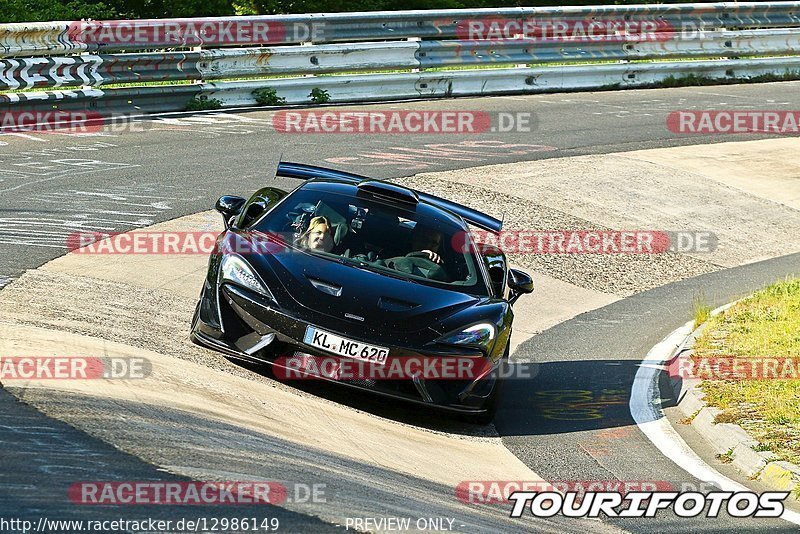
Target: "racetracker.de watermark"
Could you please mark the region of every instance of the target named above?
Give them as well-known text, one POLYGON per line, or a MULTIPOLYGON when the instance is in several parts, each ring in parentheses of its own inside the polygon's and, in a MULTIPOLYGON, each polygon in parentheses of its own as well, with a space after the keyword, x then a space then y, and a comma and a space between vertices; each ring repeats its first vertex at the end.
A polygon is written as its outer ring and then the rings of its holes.
POLYGON ((754 133, 777 134, 800 134, 800 111, 784 110, 682 110, 669 113, 666 121, 667 127, 672 133, 684 135, 711 134, 735 134, 754 133))
POLYGON ((692 356, 679 356, 670 361, 667 368, 670 377, 677 379, 729 380, 795 380, 800 379, 800 358, 784 357, 742 357, 730 355, 717 355, 712 357, 692 356))
POLYGON ((152 231, 133 231, 116 233, 94 232, 75 232, 67 237, 66 246, 69 251, 80 254, 101 255, 107 254, 138 255, 178 255, 235 253, 244 255, 251 254, 274 254, 292 251, 281 235, 254 231, 241 233, 242 239, 233 239, 218 241, 219 233, 210 231, 185 232, 181 231, 160 232, 152 231))
POLYGON ((152 374, 152 365, 149 360, 139 357, 94 357, 72 356, 21 356, 7 357, 0 357, 0 381, 23 380, 85 380, 108 379, 144 379, 152 374))
MULTIPOLYGON (((417 378, 434 381, 441 380, 475 380, 484 377, 493 370, 493 366, 486 359, 449 356, 405 356, 388 358, 385 363, 376 363, 353 358, 328 356, 320 356, 298 353, 291 356, 280 356, 274 360, 274 370, 276 377, 287 380, 324 379, 341 381, 356 380, 411 380, 417 378)), ((496 368, 503 378, 531 378, 532 374, 529 369, 522 366, 500 366, 496 368)))
POLYGON ((67 34, 72 41, 92 45, 100 45, 107 48, 118 47, 176 46, 181 47, 194 46, 263 44, 320 41, 325 40, 325 22, 287 22, 248 17, 232 18, 203 18, 148 20, 82 21, 70 22, 67 34))
POLYGON ((518 40, 541 41, 612 42, 631 41, 663 41, 673 39, 675 30, 671 23, 661 19, 647 20, 617 20, 611 19, 579 20, 496 18, 494 19, 465 19, 458 22, 456 28, 457 38, 465 40, 518 40))
POLYGON ((104 133, 109 134, 125 132, 143 132, 150 129, 154 123, 150 121, 145 121, 129 115, 115 114, 107 114, 91 111, 27 110, 17 111, 0 111, 0 134, 30 133, 47 134, 86 135, 104 133))
MULTIPOLYGON (((646 230, 628 231, 606 230, 505 230, 498 233, 474 229, 469 232, 479 247, 497 247, 505 253, 524 254, 660 254, 670 252, 678 253, 709 252, 716 250, 718 239, 714 233, 706 231, 660 231, 646 230)), ((465 233, 454 235, 452 246, 457 250, 464 250, 466 244, 465 233)))
POLYGON ((211 481, 198 482, 134 481, 127 482, 111 481, 84 481, 72 484, 68 490, 68 498, 73 504, 88 505, 232 505, 255 504, 281 504, 287 500, 287 487, 280 483, 269 481, 227 481, 223 482, 211 481))
MULTIPOLYGON (((505 253, 524 254, 625 254, 708 253, 716 250, 718 240, 716 234, 706 231, 654 231, 650 230, 630 231, 604 230, 507 230, 496 233, 473 228, 469 233, 479 248, 496 247, 505 253)), ((75 232, 67 237, 66 246, 69 251, 80 254, 175 255, 234 253, 239 254, 277 254, 295 250, 288 243, 293 241, 293 236, 257 231, 243 232, 237 239, 218 240, 219 234, 211 231, 181 232, 132 231, 115 233, 95 232, 75 232)), ((451 245, 456 252, 468 251, 467 232, 458 232, 452 236, 451 245)))
POLYGON ((532 132, 537 128, 536 117, 532 112, 501 112, 438 110, 379 110, 359 111, 283 110, 275 113, 272 118, 272 127, 277 132, 287 134, 410 134, 414 135, 503 133, 519 132, 524 133, 532 132))
MULTIPOLYGON (((222 245, 217 243, 218 233, 208 231, 190 232, 165 232, 138 231, 113 233, 95 232, 75 232, 67 237, 66 246, 69 251, 84 254, 147 254, 208 254, 222 252, 222 245)), ((275 252, 277 247, 281 249, 285 248, 266 237, 259 239, 255 235, 253 240, 247 242, 248 251, 252 253, 262 253, 275 252)), ((244 250, 236 252, 244 253, 244 250)))

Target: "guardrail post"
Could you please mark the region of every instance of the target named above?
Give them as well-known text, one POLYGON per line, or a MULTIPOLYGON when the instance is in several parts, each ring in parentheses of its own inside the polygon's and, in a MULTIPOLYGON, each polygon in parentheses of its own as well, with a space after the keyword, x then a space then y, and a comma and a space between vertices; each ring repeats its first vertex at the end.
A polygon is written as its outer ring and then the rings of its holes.
MULTIPOLYGON (((425 70, 424 67, 420 66, 420 67, 411 68, 410 71, 412 73, 419 73, 425 70)), ((421 38, 417 37, 410 37, 405 40, 408 42, 421 42, 422 40, 421 38)))

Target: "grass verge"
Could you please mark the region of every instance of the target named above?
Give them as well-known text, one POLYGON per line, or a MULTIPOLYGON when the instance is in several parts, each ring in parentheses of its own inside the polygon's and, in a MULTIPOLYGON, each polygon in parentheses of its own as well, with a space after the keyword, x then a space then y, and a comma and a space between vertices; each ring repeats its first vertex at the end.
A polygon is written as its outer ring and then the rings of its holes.
MULTIPOLYGON (((788 279, 768 287, 741 301, 723 313, 708 319, 708 325, 695 344, 695 358, 710 358, 724 356, 743 358, 792 358, 800 360, 800 279, 788 279)), ((757 449, 774 453, 778 459, 800 464, 800 379, 746 379, 705 380, 702 385, 708 404, 723 409, 720 420, 741 425, 759 444, 757 449)), ((784 377, 794 375, 783 372, 784 377)))

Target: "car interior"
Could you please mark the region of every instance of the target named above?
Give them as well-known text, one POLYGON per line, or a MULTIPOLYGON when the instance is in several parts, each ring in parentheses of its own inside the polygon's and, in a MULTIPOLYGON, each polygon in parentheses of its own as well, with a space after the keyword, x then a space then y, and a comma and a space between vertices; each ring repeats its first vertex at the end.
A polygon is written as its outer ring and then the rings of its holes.
POLYGON ((309 228, 309 224, 315 217, 324 217, 327 222, 333 246, 329 251, 314 250, 310 252, 326 255, 332 255, 384 271, 395 271, 418 278, 456 285, 473 285, 478 278, 477 268, 472 261, 468 261, 464 253, 446 245, 452 241, 453 231, 446 224, 439 228, 430 223, 424 225, 415 220, 415 213, 387 204, 355 198, 342 197, 342 199, 328 198, 314 202, 303 201, 291 202, 275 216, 282 217, 282 226, 273 230, 280 233, 297 248, 304 248, 301 238, 309 228), (435 252, 440 262, 431 261, 429 253, 414 249, 421 234, 437 235, 441 244, 435 252))

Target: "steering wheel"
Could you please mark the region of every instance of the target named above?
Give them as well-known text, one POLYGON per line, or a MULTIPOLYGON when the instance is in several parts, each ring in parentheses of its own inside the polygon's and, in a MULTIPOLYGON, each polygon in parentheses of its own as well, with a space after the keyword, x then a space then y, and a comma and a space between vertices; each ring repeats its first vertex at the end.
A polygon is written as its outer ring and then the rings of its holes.
MULTIPOLYGON (((443 266, 431 260, 427 252, 421 251, 416 251, 409 253, 404 257, 415 259, 414 264, 419 265, 416 260, 423 260, 435 266, 441 267, 443 266)), ((429 266, 425 268, 430 268, 429 266)))
POLYGON ((410 253, 405 256, 406 259, 411 260, 411 264, 415 267, 424 270, 429 274, 424 277, 435 280, 443 280, 447 277, 446 272, 443 266, 429 259, 427 253, 419 251, 410 253), (429 275, 435 273, 434 277, 429 275))

